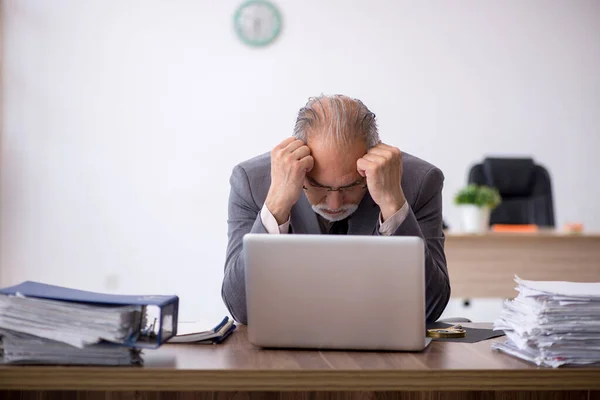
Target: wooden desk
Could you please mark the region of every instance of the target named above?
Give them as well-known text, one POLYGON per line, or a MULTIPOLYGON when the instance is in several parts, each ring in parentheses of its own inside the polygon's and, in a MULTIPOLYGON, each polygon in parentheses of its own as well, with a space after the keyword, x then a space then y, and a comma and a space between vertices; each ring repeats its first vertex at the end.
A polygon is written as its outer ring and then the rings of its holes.
POLYGON ((541 280, 565 280, 591 282, 600 282, 600 234, 571 235, 548 231, 542 231, 538 233, 490 233, 482 235, 468 235, 448 233, 445 248, 452 290, 452 297, 467 298, 511 298, 519 294, 513 289, 516 285, 513 278, 515 274, 524 279, 541 280))
POLYGON ((586 399, 590 396, 600 396, 600 368, 556 369, 538 368, 533 365, 491 350, 491 340, 473 344, 434 342, 424 351, 419 353, 265 350, 256 348, 248 343, 246 329, 242 326, 223 345, 170 345, 146 353, 146 367, 0 367, 0 400, 53 399, 195 399, 253 397, 334 399, 379 397, 421 399, 448 399, 479 398, 485 390, 487 398, 519 398, 586 399))

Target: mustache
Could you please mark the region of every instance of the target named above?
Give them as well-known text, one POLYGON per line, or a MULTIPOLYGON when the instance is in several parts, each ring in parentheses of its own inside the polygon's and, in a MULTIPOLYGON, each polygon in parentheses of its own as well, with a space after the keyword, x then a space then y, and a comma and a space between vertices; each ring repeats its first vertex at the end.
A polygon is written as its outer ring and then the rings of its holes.
POLYGON ((327 220, 333 222, 341 220, 349 216, 355 212, 359 205, 349 204, 340 206, 337 210, 331 210, 324 204, 320 204, 312 207, 314 211, 320 215, 327 220), (335 214, 330 214, 333 212, 335 214))
POLYGON ((315 207, 319 209, 319 210, 333 212, 339 212, 351 210, 356 206, 354 205, 344 205, 339 208, 334 210, 330 209, 325 205, 316 205, 315 207))

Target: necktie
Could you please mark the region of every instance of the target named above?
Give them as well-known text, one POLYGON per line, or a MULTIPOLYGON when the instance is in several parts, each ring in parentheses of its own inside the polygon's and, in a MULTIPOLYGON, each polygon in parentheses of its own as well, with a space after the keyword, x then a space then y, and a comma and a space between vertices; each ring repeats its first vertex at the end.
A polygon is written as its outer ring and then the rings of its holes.
POLYGON ((347 218, 342 220, 334 222, 330 230, 330 234, 345 235, 347 234, 348 228, 348 222, 347 218))

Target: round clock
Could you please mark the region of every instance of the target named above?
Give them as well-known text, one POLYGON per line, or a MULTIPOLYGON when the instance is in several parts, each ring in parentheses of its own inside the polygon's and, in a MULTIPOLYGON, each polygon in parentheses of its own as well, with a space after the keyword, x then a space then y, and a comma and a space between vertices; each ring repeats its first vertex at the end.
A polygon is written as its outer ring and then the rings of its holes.
POLYGON ((239 38, 245 43, 251 46, 265 46, 273 42, 280 32, 281 26, 281 17, 279 12, 275 5, 268 1, 264 0, 249 0, 241 5, 236 11, 234 17, 234 27, 239 38))

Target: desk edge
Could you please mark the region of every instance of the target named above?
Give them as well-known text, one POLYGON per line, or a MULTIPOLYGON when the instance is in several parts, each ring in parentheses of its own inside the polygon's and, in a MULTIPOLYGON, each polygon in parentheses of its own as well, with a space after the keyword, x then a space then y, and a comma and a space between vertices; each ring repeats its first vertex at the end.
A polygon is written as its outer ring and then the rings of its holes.
POLYGON ((129 369, 118 370, 97 368, 85 369, 30 367, 0 368, 0 390, 48 390, 161 391, 319 391, 323 390, 346 391, 381 390, 411 391, 474 390, 600 390, 600 368, 563 369, 477 370, 424 370, 420 371, 390 370, 369 371, 357 370, 306 371, 298 370, 235 370, 231 371, 211 370, 129 369))

